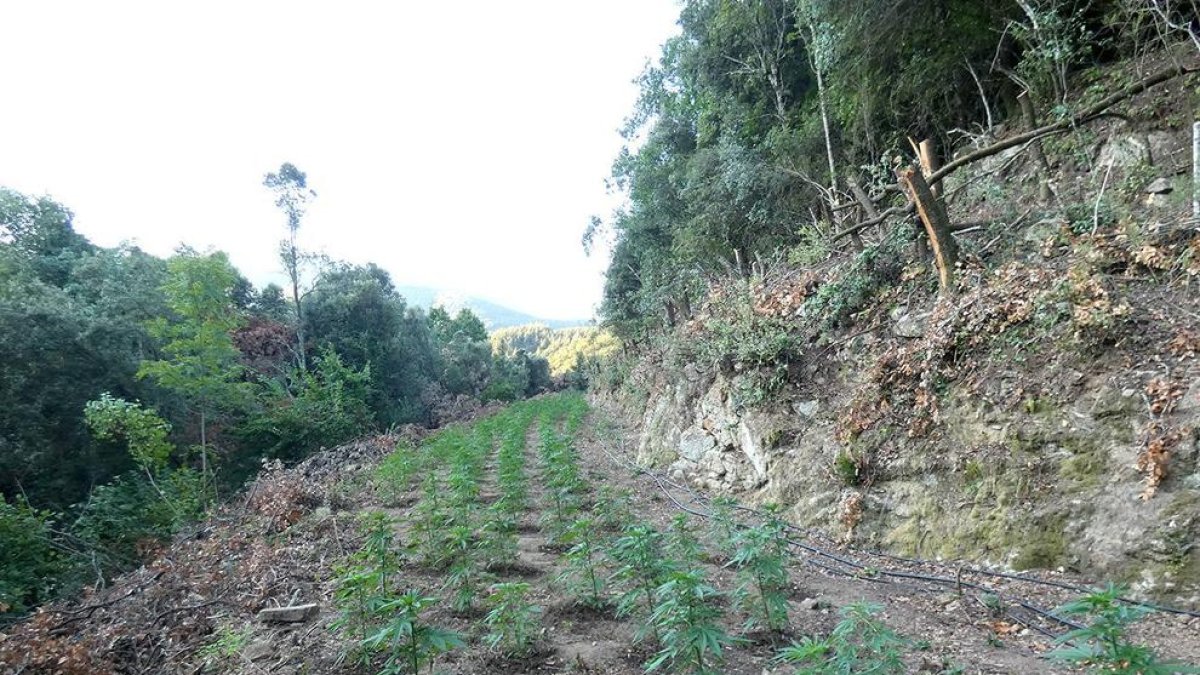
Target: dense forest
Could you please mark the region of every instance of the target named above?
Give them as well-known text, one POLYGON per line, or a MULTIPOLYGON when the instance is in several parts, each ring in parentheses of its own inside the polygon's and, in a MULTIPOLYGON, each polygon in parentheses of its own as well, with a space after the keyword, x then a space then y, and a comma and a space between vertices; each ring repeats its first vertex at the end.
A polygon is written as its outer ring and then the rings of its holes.
POLYGON ((1080 121, 1074 116, 1132 81, 1101 81, 1098 74, 1102 64, 1144 55, 1182 43, 1195 54, 1197 4, 1154 0, 980 0, 827 2, 822 0, 688 1, 682 4, 679 35, 664 45, 661 58, 641 75, 641 99, 624 127, 629 146, 614 163, 610 185, 628 196, 628 203, 607 219, 595 218, 584 238, 585 247, 606 231, 616 236, 601 314, 621 339, 640 343, 653 333, 686 321, 709 291, 709 282, 732 272, 747 275, 770 260, 810 263, 880 243, 876 231, 851 228, 857 222, 898 215, 890 209, 904 206, 894 171, 915 154, 915 142, 931 140, 935 163, 944 163, 959 151, 988 147, 1002 134, 1060 122, 1074 129, 1080 121), (1089 85, 1072 93, 1070 84, 1082 77, 1089 85))
POLYGON ((49 199, 0 190, 0 449, 0 610, 17 612, 89 580, 129 567, 143 550, 237 487, 266 461, 291 462, 370 431, 410 423, 434 426, 463 409, 488 401, 513 401, 551 387, 548 362, 528 353, 493 354, 483 323, 469 311, 421 310, 408 307, 383 269, 318 259, 296 245, 304 205, 313 195, 302 172, 286 164, 266 179, 289 224, 280 257, 292 283, 254 288, 220 252, 199 252, 185 247, 165 261, 133 247, 100 248, 75 231, 68 208, 49 199))
POLYGON ((586 378, 587 374, 599 367, 600 363, 612 357, 619 349, 619 343, 613 335, 606 330, 595 327, 573 327, 553 329, 543 324, 531 324, 498 329, 492 332, 490 338, 494 352, 504 354, 515 354, 521 351, 547 360, 552 377, 563 377, 573 373, 577 376, 586 378))

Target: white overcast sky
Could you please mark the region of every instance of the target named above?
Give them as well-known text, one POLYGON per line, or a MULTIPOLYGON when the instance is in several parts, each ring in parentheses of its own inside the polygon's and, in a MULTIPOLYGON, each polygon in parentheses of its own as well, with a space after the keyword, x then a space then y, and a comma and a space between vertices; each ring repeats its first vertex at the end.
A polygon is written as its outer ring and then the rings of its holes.
POLYGON ((637 97, 632 81, 674 30, 678 8, 672 0, 266 1, 155 2, 0 0, 0 185, 57 199, 76 212, 76 228, 101 246, 129 241, 163 256, 180 244, 225 250, 242 272, 258 285, 279 277, 275 253, 284 225, 260 179, 287 160, 302 168, 319 194, 302 228, 302 245, 354 262, 377 262, 399 283, 426 285, 474 294, 549 318, 587 318, 598 301, 605 259, 585 258, 578 240, 591 214, 607 215, 613 204, 602 183, 622 142, 616 131, 637 97))

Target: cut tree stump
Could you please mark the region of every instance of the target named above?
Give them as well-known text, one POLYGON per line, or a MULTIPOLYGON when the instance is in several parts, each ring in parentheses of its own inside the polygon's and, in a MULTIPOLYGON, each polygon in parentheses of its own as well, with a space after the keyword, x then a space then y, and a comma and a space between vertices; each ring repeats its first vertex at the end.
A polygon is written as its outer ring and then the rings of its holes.
POLYGON ((901 185, 916 208, 919 218, 923 224, 933 249, 934 258, 939 274, 939 284, 943 293, 953 292, 954 269, 957 259, 957 247, 951 233, 951 228, 948 216, 942 203, 933 193, 922 172, 915 167, 909 166, 898 170, 897 175, 901 185))

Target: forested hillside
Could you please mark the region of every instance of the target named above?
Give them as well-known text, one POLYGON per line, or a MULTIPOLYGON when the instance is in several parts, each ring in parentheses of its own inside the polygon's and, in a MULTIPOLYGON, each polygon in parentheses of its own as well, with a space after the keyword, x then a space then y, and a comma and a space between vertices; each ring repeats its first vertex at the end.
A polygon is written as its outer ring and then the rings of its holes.
POLYGON ((253 287, 220 252, 199 252, 184 247, 165 261, 132 247, 98 248, 76 232, 67 206, 0 189, 0 494, 0 612, 21 612, 49 598, 135 564, 139 555, 256 473, 265 461, 291 462, 375 430, 411 423, 433 426, 489 401, 513 401, 549 387, 547 362, 531 355, 493 355, 483 323, 466 309, 456 314, 410 308, 381 268, 314 259, 295 244, 305 200, 312 198, 303 173, 288 164, 267 178, 289 224, 281 262, 294 276, 295 288, 253 287))
POLYGON ((490 338, 495 353, 515 354, 521 351, 548 360, 551 376, 565 376, 575 370, 585 376, 598 367, 600 363, 614 356, 619 348, 619 343, 608 331, 595 327, 551 328, 541 323, 500 329, 492 332, 490 338))
POLYGON ((629 199, 611 218, 595 220, 584 241, 614 236, 601 319, 628 347, 595 384, 639 420, 638 459, 698 489, 783 506, 793 521, 855 545, 924 560, 956 558, 1014 570, 1059 569, 1128 583, 1137 594, 1192 608, 1200 597, 1200 552, 1188 543, 1200 535, 1200 364, 1197 360, 1200 203, 1192 144, 1200 141, 1200 28, 1196 3, 1147 1, 862 2, 692 0, 682 4, 679 33, 641 77, 641 100, 625 126, 629 145, 613 164, 612 182, 629 199))

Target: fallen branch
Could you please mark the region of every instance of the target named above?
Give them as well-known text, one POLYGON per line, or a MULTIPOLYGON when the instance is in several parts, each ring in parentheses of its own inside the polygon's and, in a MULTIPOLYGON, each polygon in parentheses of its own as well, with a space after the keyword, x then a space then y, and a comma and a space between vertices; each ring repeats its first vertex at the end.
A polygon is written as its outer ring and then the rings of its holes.
POLYGON ((928 184, 934 185, 959 168, 1011 148, 1039 138, 1063 132, 1100 116, 1109 108, 1152 87, 1172 79, 1200 71, 1200 66, 1171 65, 1138 82, 1128 86, 1075 114, 1058 122, 1009 137, 992 145, 967 154, 952 161, 928 177, 928 184))
MULTIPOLYGON (((931 186, 936 185, 956 170, 1014 147, 1029 143, 1050 135, 1062 133, 1107 114, 1107 109, 1164 82, 1183 76, 1200 72, 1200 65, 1189 65, 1173 64, 1137 82, 1127 86, 1079 112, 1058 122, 1012 136, 988 146, 969 153, 951 161, 927 177, 927 183, 931 186)), ((916 211, 911 201, 903 207, 892 207, 872 218, 845 229, 833 235, 833 241, 878 224, 895 215, 909 215, 916 211)), ((900 189, 898 185, 890 185, 885 188, 885 193, 900 189)))

